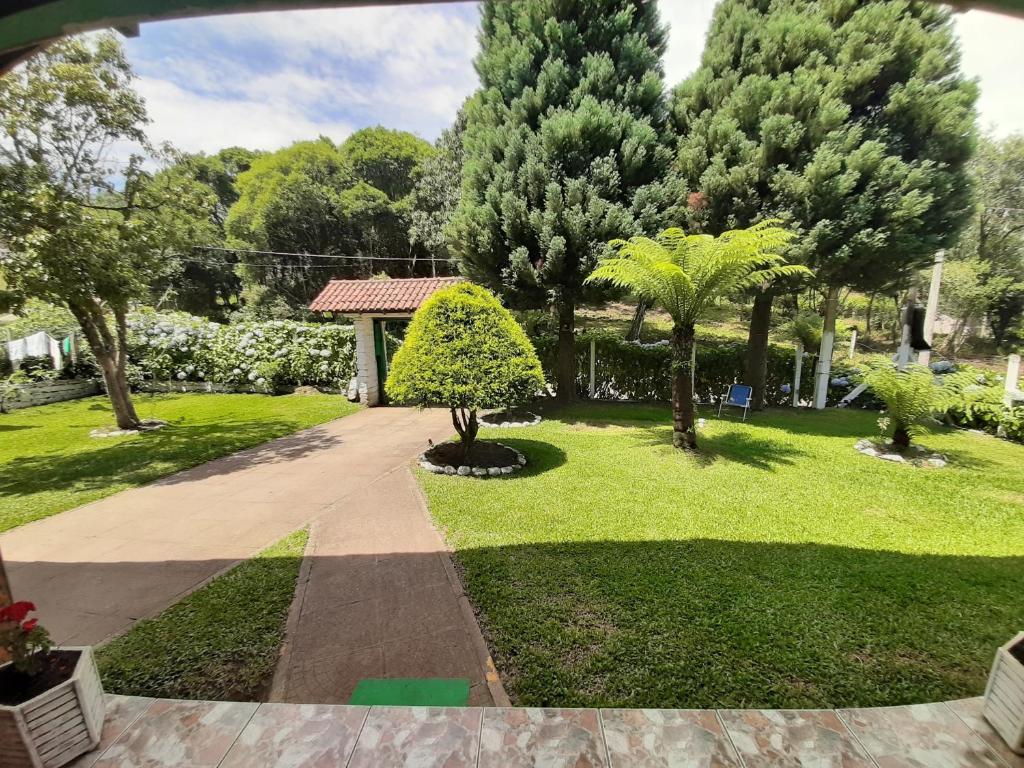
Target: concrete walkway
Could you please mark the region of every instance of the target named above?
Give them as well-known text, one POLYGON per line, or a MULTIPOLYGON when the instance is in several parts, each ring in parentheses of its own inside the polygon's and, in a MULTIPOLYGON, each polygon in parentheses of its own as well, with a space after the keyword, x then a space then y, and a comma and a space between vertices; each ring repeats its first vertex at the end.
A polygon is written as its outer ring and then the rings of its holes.
POLYGON ((367 410, 200 466, 3 534, 0 541, 16 597, 37 602, 41 619, 59 644, 95 644, 126 630, 135 620, 156 614, 213 577, 298 528, 311 523, 311 538, 290 623, 285 656, 273 690, 279 698, 307 703, 345 703, 356 681, 368 677, 469 677, 474 705, 496 703, 486 679, 500 692, 473 614, 461 593, 442 540, 433 527, 409 467, 410 459, 426 447, 428 438, 443 440, 451 431, 447 412, 389 408, 367 410))

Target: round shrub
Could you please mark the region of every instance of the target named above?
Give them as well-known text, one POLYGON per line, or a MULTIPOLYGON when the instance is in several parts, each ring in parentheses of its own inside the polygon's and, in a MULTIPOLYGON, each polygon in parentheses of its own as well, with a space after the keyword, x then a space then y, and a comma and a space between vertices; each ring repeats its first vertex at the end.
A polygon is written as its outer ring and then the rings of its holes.
POLYGON ((544 384, 540 363, 529 339, 514 318, 488 290, 464 281, 435 293, 416 312, 409 326, 404 344, 395 355, 386 385, 386 394, 395 402, 422 405, 442 405, 451 409, 453 420, 468 454, 477 430, 476 410, 510 406, 531 399, 544 384))

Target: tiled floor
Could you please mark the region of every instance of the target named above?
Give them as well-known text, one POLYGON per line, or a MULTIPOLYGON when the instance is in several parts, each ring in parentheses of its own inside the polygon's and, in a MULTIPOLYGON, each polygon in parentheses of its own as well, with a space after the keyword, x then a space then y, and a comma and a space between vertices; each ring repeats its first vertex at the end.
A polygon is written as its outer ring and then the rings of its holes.
POLYGON ((794 766, 827 768, 1024 768, 1024 758, 1012 754, 980 716, 980 699, 879 709, 819 710, 672 710, 365 707, 322 705, 187 702, 110 696, 102 743, 96 751, 72 764, 72 768, 299 768, 387 768, 391 766, 462 768, 513 768, 531 766, 554 768, 661 768, 752 768, 794 766))

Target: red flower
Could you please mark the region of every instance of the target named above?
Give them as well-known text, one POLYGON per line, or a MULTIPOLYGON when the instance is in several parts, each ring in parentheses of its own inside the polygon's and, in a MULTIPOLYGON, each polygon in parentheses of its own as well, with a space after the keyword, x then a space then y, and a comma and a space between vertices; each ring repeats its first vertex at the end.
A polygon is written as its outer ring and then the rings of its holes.
POLYGON ((20 601, 13 603, 5 608, 0 609, 0 621, 22 622, 26 617, 28 613, 36 610, 36 606, 32 603, 27 601, 20 601))
POLYGON ((38 624, 38 619, 34 618, 25 622, 22 626, 22 630, 27 633, 35 629, 38 624))

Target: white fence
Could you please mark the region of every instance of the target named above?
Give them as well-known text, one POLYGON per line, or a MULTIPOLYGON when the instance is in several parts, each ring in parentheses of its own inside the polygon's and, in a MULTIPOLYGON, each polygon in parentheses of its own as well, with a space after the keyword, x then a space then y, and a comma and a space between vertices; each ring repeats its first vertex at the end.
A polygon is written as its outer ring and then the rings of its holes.
POLYGON ((19 386, 3 400, 3 409, 7 411, 86 397, 98 394, 101 390, 97 380, 55 380, 30 383, 19 386))

